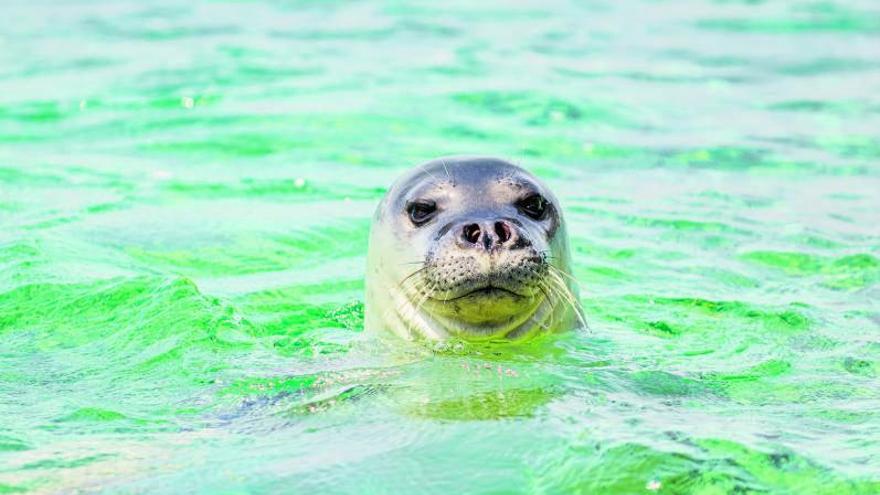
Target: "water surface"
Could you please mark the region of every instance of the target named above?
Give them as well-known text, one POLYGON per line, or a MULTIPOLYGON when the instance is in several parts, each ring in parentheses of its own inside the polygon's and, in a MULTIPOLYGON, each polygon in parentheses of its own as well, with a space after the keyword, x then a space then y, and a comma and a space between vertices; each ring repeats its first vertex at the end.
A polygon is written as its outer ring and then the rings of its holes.
POLYGON ((410 2, 176 1, 4 1, 0 53, 0 492, 213 493, 876 493, 880 491, 880 13, 875 1, 637 1, 410 2), (380 346, 362 335, 364 254, 372 209, 395 176, 415 164, 443 154, 489 154, 515 160, 547 181, 563 202, 590 332, 531 345, 441 349, 380 346))

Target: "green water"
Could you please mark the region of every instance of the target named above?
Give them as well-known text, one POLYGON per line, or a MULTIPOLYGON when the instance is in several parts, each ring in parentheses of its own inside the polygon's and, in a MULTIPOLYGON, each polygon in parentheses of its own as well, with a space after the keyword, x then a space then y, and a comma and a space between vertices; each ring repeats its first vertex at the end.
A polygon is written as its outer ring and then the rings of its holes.
POLYGON ((108 492, 113 493, 879 493, 880 480, 880 9, 875 1, 809 1, 343 2, 295 0, 173 2, 6 0, 0 43, 0 493, 108 492), (382 345, 362 335, 364 254, 372 209, 395 176, 415 164, 443 154, 491 154, 515 160, 545 179, 563 202, 589 331, 531 345, 441 349, 382 345))

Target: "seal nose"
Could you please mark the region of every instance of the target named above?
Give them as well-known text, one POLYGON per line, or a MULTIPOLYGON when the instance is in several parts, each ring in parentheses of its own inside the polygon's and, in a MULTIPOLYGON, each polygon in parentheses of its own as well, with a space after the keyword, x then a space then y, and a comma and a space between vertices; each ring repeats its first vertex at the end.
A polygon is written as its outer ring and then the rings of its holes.
POLYGON ((508 222, 501 220, 493 222, 477 223, 470 223, 463 226, 460 239, 465 247, 480 247, 487 251, 507 245, 512 243, 514 236, 514 230, 508 222))

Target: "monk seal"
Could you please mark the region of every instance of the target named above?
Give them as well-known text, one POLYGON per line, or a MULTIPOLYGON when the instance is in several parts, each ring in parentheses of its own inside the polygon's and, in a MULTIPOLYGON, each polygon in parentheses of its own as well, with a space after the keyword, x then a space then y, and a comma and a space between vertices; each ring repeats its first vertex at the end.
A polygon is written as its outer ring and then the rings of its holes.
POLYGON ((466 341, 515 340, 584 326, 576 284, 570 272, 570 256, 564 219, 557 199, 545 185, 526 170, 501 159, 482 157, 447 157, 430 161, 405 173, 392 185, 376 209, 370 233, 366 278, 365 328, 369 332, 387 329, 408 340, 446 340, 455 337, 466 341))

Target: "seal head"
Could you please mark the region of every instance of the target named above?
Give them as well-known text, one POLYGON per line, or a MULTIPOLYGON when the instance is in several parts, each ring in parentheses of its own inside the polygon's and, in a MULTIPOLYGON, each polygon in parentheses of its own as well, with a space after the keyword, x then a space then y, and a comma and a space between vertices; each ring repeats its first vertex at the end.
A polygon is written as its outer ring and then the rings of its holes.
POLYGON ((520 339, 542 333, 571 329, 582 322, 576 288, 571 277, 568 244, 561 208, 550 190, 527 171, 500 159, 475 157, 450 157, 437 159, 410 170, 394 183, 376 210, 370 235, 366 287, 366 326, 368 331, 388 329, 405 338, 441 340, 454 337, 470 340, 520 339))

